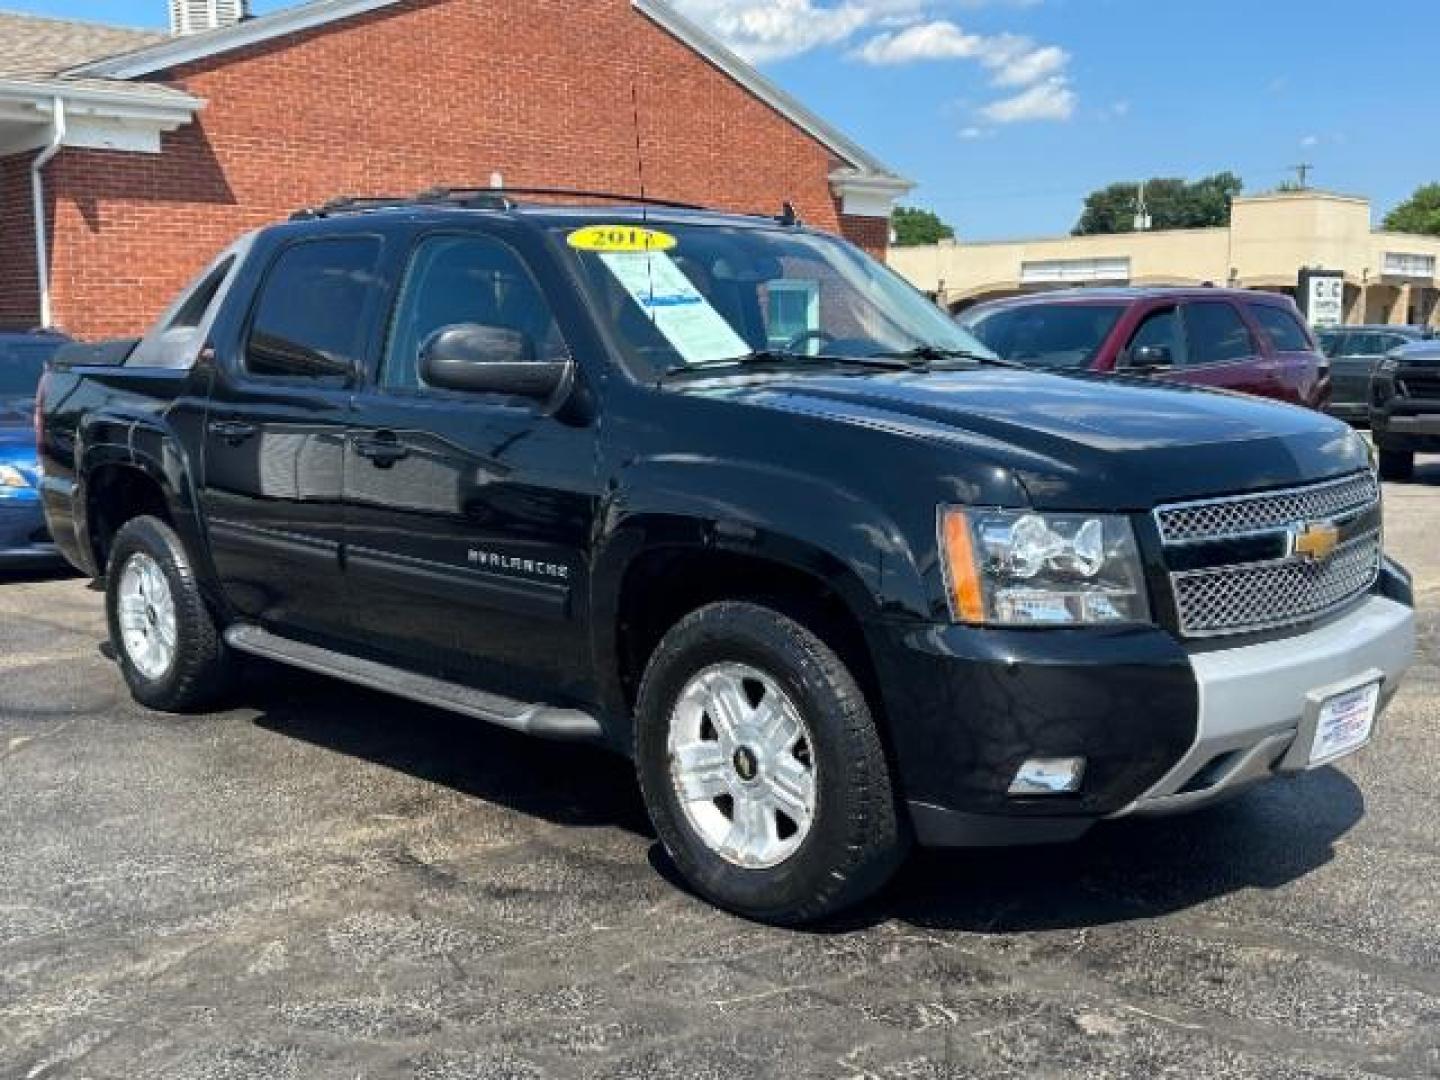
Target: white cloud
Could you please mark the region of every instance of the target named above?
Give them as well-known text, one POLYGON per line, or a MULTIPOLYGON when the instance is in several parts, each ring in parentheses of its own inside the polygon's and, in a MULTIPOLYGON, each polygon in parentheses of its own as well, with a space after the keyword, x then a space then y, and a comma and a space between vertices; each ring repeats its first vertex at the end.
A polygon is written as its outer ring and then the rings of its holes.
POLYGON ((1070 60, 1068 53, 1056 46, 1042 46, 1022 35, 1004 34, 990 36, 968 33, 952 21, 939 18, 876 34, 851 53, 852 57, 873 65, 893 65, 924 61, 959 59, 976 60, 992 72, 995 86, 1026 86, 1063 71, 1070 60))
POLYGON ((989 64, 996 73, 994 81, 999 86, 1027 86, 1063 71, 1069 60, 1068 52, 1056 46, 1037 47, 1026 38, 1017 38, 1010 51, 999 50, 989 64))
POLYGON ((979 110, 981 116, 994 123, 1001 124, 1046 120, 1063 121, 1072 118, 1077 104, 1077 96, 1065 76, 1053 76, 1012 96, 988 104, 979 110))
POLYGON ((1320 140, 1319 136, 1311 134, 1303 137, 1300 141, 1300 145, 1305 148, 1312 148, 1319 144, 1320 140))
POLYGON ((680 11, 711 29, 730 47, 751 62, 760 63, 788 58, 819 48, 839 48, 853 43, 849 57, 879 67, 930 61, 970 61, 986 70, 991 85, 1014 93, 975 110, 975 123, 961 130, 961 138, 974 139, 993 133, 989 125, 1038 120, 1068 120, 1077 108, 1077 97, 1068 74, 1070 54, 1059 46, 1039 43, 1024 35, 1005 33, 989 35, 968 32, 953 20, 936 16, 945 8, 974 8, 990 5, 1031 6, 1043 0, 671 0, 680 11))
POLYGON ((954 23, 945 19, 912 25, 897 31, 881 33, 871 38, 850 55, 871 65, 893 65, 929 60, 960 59, 974 59, 981 55, 985 42, 983 37, 966 33, 954 23))
POLYGON ((761 63, 793 56, 821 47, 844 44, 862 30, 905 22, 921 16, 928 0, 840 0, 828 3, 823 0, 673 0, 677 9, 716 32, 727 45, 751 62, 761 63))

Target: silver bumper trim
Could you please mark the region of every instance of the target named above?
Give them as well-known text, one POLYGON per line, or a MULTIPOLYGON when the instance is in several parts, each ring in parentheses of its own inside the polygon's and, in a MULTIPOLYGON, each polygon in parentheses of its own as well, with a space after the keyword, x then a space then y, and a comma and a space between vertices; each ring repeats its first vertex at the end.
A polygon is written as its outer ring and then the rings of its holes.
POLYGON ((1193 653, 1191 661, 1198 687, 1199 709, 1196 740, 1183 759, 1152 788, 1114 816, 1172 813, 1196 809, 1219 801, 1273 775, 1302 771, 1311 767, 1308 757, 1321 702, 1339 692, 1374 681, 1382 681, 1380 708, 1388 704, 1415 655, 1414 610, 1387 598, 1372 595, 1350 613, 1306 634, 1237 648, 1193 653))

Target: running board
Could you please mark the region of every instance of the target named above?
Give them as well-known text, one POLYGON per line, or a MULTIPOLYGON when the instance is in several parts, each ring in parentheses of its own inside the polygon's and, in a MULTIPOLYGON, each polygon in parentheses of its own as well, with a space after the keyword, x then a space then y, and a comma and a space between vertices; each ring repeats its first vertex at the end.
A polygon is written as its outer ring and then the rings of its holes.
POLYGON ((600 721, 586 712, 540 704, 529 704, 279 636, 252 624, 235 624, 225 631, 226 644, 239 651, 492 723, 528 735, 557 740, 595 742, 604 739, 600 721))

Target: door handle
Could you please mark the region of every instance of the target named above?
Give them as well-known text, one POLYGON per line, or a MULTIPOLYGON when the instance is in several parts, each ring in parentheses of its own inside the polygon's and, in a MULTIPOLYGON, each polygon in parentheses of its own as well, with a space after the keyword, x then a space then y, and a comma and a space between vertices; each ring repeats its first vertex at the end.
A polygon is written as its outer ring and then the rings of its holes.
POLYGON ((389 468, 399 461, 407 458, 410 454, 409 448, 401 444, 393 436, 387 437, 383 436, 358 439, 354 444, 356 453, 370 461, 378 468, 389 468))
POLYGON ((219 420, 209 422, 208 429, 210 433, 224 440, 232 445, 236 445, 256 435, 258 430, 256 425, 241 421, 219 420))

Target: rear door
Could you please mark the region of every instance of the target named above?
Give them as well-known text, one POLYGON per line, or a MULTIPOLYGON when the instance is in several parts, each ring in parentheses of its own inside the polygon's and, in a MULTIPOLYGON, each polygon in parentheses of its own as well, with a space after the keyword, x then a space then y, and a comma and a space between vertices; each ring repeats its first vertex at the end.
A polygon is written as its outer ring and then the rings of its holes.
POLYGON ((346 561, 354 633, 398 664, 530 701, 585 697, 589 689, 574 682, 588 666, 574 661, 590 647, 583 631, 589 546, 596 498, 596 429, 588 422, 551 416, 537 402, 500 394, 442 390, 426 386, 419 372, 419 348, 438 329, 468 322, 523 332, 541 356, 568 354, 550 302, 515 245, 524 238, 469 229, 421 235, 414 244, 375 379, 358 395, 344 473, 348 535, 346 561))
POLYGON ((1275 395, 1294 403, 1318 407, 1321 403, 1321 368, 1324 360, 1312 335, 1289 304, 1252 301, 1245 305, 1252 319, 1268 341, 1268 358, 1276 388, 1275 395))
POLYGON ((1185 346, 1183 358, 1166 377, 1184 383, 1265 396, 1280 396, 1272 365, 1267 362, 1253 333, 1235 305, 1223 299, 1184 302, 1179 309, 1184 328, 1185 346))
POLYGON ((377 334, 383 293, 377 271, 383 255, 383 240, 374 235, 330 235, 293 241, 271 256, 248 319, 226 340, 216 342, 216 372, 206 416, 202 499, 216 571, 228 599, 243 616, 278 629, 330 636, 344 628, 340 551, 344 536, 342 488, 346 433, 355 376, 377 334))

